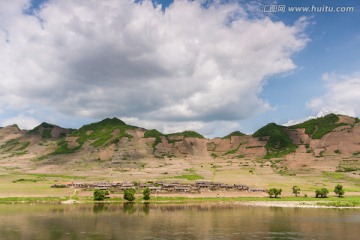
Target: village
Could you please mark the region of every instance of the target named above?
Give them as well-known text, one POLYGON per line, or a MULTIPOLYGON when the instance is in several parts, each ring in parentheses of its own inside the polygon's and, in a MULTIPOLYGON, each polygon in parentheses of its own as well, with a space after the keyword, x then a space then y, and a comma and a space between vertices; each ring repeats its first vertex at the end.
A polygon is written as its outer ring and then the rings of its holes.
POLYGON ((118 192, 123 191, 129 189, 141 190, 147 188, 151 191, 157 193, 171 193, 175 192, 182 193, 201 193, 201 191, 216 191, 220 190, 235 191, 262 192, 267 192, 267 189, 257 188, 252 188, 246 185, 242 184, 234 184, 232 185, 218 182, 214 182, 205 180, 198 180, 193 184, 186 184, 178 182, 149 181, 145 183, 135 182, 115 182, 111 183, 105 182, 91 183, 69 182, 65 182, 61 184, 55 184, 50 187, 55 188, 72 188, 86 190, 96 190, 94 189, 108 190, 111 192, 118 192))

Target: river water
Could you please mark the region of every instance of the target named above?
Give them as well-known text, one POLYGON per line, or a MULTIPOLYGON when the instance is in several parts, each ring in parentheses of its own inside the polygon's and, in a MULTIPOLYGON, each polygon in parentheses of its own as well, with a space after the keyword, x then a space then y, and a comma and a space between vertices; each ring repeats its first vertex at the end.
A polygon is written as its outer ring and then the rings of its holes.
POLYGON ((322 209, 288 208, 241 206, 234 204, 193 204, 189 205, 145 204, 86 204, 64 205, 34 205, 28 204, 0 205, 0 240, 32 239, 57 240, 69 239, 73 240, 96 239, 211 239, 217 240, 226 239, 332 239, 360 239, 360 210, 352 209, 322 209))

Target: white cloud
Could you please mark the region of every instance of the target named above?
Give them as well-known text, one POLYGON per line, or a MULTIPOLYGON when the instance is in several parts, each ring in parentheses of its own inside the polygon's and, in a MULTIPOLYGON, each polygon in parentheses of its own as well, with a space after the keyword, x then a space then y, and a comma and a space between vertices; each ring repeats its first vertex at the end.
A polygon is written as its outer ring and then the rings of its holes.
MULTIPOLYGON (((314 116, 307 116, 309 117, 305 117, 300 119, 294 119, 290 120, 285 123, 279 125, 286 126, 290 126, 302 123, 311 119, 317 118, 314 116)), ((318 116, 316 117, 321 117, 322 115, 318 116)))
POLYGON ((120 118, 128 124, 136 126, 140 126, 149 129, 156 129, 165 134, 180 132, 187 130, 190 130, 198 132, 202 134, 206 137, 210 139, 216 137, 222 137, 234 131, 238 131, 240 129, 240 125, 238 123, 230 121, 214 121, 205 123, 200 121, 191 121, 173 122, 175 121, 170 122, 158 121, 144 120, 136 118, 130 118, 122 117, 120 118))
POLYGON ((233 121, 248 118, 270 109, 269 103, 258 97, 266 78, 273 75, 286 73, 296 68, 291 59, 292 54, 299 51, 306 45, 307 38, 302 34, 306 20, 302 19, 292 26, 265 18, 250 18, 248 13, 239 4, 215 4, 206 9, 202 8, 199 1, 177 1, 164 12, 158 7, 154 8, 148 0, 139 5, 127 0, 117 1, 113 0, 91 1, 51 0, 39 10, 36 16, 23 14, 23 10, 29 6, 29 0, 14 0, 8 6, 8 1, 0 3, 0 27, 0 54, 2 58, 0 65, 0 106, 3 111, 11 110, 22 111, 48 109, 70 116, 101 118, 112 116, 133 117, 150 121, 173 122, 196 122, 233 121), (233 21, 229 23, 230 15, 233 21))
POLYGON ((330 113, 344 114, 352 116, 360 116, 360 74, 356 74, 349 76, 338 76, 333 73, 329 74, 327 73, 323 75, 323 79, 325 82, 325 87, 326 91, 324 95, 313 99, 309 102, 307 104, 308 107, 322 115, 330 113))
POLYGON ((40 124, 40 123, 38 120, 28 116, 23 115, 19 115, 8 119, 6 119, 3 121, 2 122, 2 126, 7 126, 11 125, 16 124, 18 125, 20 129, 28 129, 26 130, 32 129, 40 124))

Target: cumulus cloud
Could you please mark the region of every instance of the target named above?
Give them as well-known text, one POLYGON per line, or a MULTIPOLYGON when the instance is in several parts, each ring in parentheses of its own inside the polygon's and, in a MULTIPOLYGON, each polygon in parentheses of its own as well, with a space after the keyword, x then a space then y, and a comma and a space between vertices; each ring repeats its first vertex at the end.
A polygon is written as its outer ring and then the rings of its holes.
POLYGON ((38 120, 31 117, 27 116, 21 114, 21 115, 16 116, 11 118, 5 119, 7 120, 2 121, 2 125, 4 126, 8 126, 16 123, 19 127, 21 129, 28 129, 26 130, 32 129, 40 124, 40 123, 38 120))
POLYGON ((324 115, 330 113, 344 114, 352 116, 360 116, 360 100, 359 96, 360 88, 360 74, 356 74, 348 76, 339 76, 333 73, 327 73, 323 75, 324 85, 326 91, 324 95, 313 99, 306 104, 311 109, 318 112, 320 115, 324 115))
POLYGON ((238 4, 221 4, 215 3, 203 9, 200 1, 176 1, 163 12, 160 6, 154 6, 149 0, 138 3, 126 0, 117 1, 111 0, 95 1, 50 0, 32 15, 24 13, 30 5, 30 0, 0 1, 0 54, 2 58, 0 65, 0 107, 2 111, 12 110, 21 111, 45 107, 69 116, 96 118, 102 118, 110 116, 131 117, 152 121, 193 123, 198 122, 231 121, 244 119, 268 110, 270 107, 266 100, 258 98, 267 77, 292 71, 296 66, 291 59, 292 54, 299 51, 306 45, 307 39, 303 32, 305 20, 301 19, 291 27, 265 17, 250 17, 245 8, 238 4))
POLYGON ((280 125, 286 126, 290 126, 302 123, 309 120, 319 117, 323 116, 321 115, 316 116, 318 117, 312 116, 310 116, 298 119, 293 119, 289 120, 285 123, 284 123, 280 125))
POLYGON ((231 121, 214 121, 205 123, 201 121, 184 121, 186 122, 175 121, 167 122, 150 120, 150 121, 145 120, 136 118, 130 118, 124 117, 126 118, 121 118, 128 124, 137 126, 141 126, 147 129, 151 129, 154 128, 165 134, 180 132, 187 130, 190 130, 199 132, 208 138, 221 137, 227 134, 240 129, 239 123, 231 121))

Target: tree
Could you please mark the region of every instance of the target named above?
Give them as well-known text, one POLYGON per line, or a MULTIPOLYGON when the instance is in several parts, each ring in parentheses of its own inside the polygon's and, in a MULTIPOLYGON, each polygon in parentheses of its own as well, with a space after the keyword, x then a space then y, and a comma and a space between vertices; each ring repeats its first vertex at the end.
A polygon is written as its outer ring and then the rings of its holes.
POLYGON ((338 197, 342 197, 345 193, 345 192, 342 185, 339 184, 335 186, 334 190, 335 194, 339 195, 338 196, 338 197))
POLYGON ((146 200, 150 200, 150 194, 151 192, 149 188, 147 186, 143 191, 143 199, 146 200))
POLYGON ((293 186, 292 189, 293 194, 294 194, 297 198, 298 194, 300 194, 300 188, 297 186, 293 186))
POLYGON ((105 199, 109 195, 109 191, 106 190, 96 189, 93 194, 94 200, 97 201, 101 201, 105 199))
POLYGON ((134 201, 135 199, 135 195, 134 197, 135 191, 135 189, 126 189, 124 192, 124 199, 128 201, 134 201))
POLYGON ((268 193, 271 199, 273 196, 276 198, 280 195, 281 195, 282 189, 272 188, 271 187, 268 191, 268 193))
POLYGON ((327 194, 329 193, 328 189, 324 188, 320 188, 322 189, 317 189, 315 192, 316 198, 327 198, 327 194))

